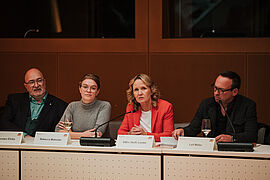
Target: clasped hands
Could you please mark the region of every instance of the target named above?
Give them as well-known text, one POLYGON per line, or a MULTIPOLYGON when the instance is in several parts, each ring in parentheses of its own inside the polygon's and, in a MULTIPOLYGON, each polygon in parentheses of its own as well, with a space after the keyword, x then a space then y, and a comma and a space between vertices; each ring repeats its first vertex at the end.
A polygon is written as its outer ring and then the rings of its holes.
MULTIPOLYGON (((215 139, 217 143, 220 142, 232 142, 233 140, 233 136, 225 134, 220 134, 222 135, 217 135, 219 136, 215 137, 215 139)), ((177 129, 172 132, 172 135, 177 141, 179 136, 184 136, 184 129, 180 128, 181 129, 177 129)))
POLYGON ((147 133, 143 128, 136 125, 133 126, 135 127, 132 127, 130 131, 129 130, 128 135, 147 135, 147 133))
MULTIPOLYGON (((96 128, 92 128, 94 129, 87 130, 83 132, 81 132, 81 136, 84 137, 93 137, 95 136, 95 132, 96 128)), ((66 127, 65 128, 64 123, 61 121, 57 124, 59 124, 59 128, 62 130, 59 132, 64 132, 75 133, 71 130, 73 129, 67 130, 66 127)), ((102 135, 102 133, 98 131, 97 132, 97 137, 101 137, 102 135)))

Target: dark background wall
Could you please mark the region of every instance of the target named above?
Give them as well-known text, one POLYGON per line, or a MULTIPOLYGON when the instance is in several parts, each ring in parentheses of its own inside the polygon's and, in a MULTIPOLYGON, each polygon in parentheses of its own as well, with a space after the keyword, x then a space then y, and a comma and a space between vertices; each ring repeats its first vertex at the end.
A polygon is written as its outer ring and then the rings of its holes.
POLYGON ((258 120, 270 125, 268 114, 270 95, 269 71, 270 63, 270 38, 256 38, 200 39, 161 39, 161 0, 137 0, 136 4, 135 21, 136 39, 0 39, 0 106, 4 106, 8 93, 25 92, 23 84, 25 71, 31 67, 39 67, 44 74, 47 81, 47 88, 49 92, 69 102, 80 99, 78 88, 78 80, 86 73, 97 73, 101 79, 101 92, 98 99, 110 101, 112 108, 112 117, 124 112, 127 101, 125 92, 128 87, 129 80, 138 73, 145 73, 150 75, 160 87, 163 99, 170 101, 174 105, 175 122, 190 122, 201 100, 213 95, 211 84, 215 79, 216 75, 221 71, 228 70, 236 71, 242 78, 243 82, 240 93, 249 97, 257 102, 258 120))

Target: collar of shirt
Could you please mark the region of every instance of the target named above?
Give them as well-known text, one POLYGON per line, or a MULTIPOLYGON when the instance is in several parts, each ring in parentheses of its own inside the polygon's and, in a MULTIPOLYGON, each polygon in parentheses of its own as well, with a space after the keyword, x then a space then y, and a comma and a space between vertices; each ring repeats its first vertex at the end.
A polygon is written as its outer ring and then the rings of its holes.
MULTIPOLYGON (((227 111, 226 111, 228 114, 229 116, 232 111, 237 98, 238 98, 238 95, 236 95, 232 101, 227 105, 227 111)), ((220 114, 221 114, 221 108, 219 103, 214 101, 214 104, 217 108, 220 114)))
POLYGON ((33 98, 35 97, 32 97, 29 93, 30 103, 37 104, 35 105, 40 104, 38 105, 43 104, 44 104, 48 94, 47 91, 45 95, 42 99, 42 102, 41 103, 37 103, 37 101, 33 98))

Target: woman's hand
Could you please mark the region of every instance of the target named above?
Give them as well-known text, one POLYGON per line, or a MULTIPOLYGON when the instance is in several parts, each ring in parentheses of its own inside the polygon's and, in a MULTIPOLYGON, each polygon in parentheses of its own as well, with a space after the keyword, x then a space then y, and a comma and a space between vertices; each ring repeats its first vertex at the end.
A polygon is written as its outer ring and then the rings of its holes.
POLYGON ((59 128, 62 129, 58 132, 72 132, 71 128, 69 131, 68 131, 64 125, 65 124, 61 121, 59 121, 58 126, 59 124, 59 128))
POLYGON ((136 125, 133 127, 132 127, 128 134, 131 135, 147 135, 147 133, 143 128, 136 125))
MULTIPOLYGON (((95 132, 96 128, 92 128, 94 129, 87 130, 82 133, 82 136, 85 137, 95 137, 95 132)), ((97 137, 101 137, 102 135, 102 133, 98 131, 97 132, 97 137)))

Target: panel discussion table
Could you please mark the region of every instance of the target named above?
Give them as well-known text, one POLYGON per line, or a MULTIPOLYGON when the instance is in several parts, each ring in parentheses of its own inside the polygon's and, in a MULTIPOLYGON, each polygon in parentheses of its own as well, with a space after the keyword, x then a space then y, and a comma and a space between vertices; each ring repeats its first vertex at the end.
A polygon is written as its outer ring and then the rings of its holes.
POLYGON ((222 179, 233 180, 237 179, 270 180, 270 146, 266 145, 258 145, 254 148, 254 152, 205 151, 183 151, 167 147, 157 147, 150 149, 132 149, 109 147, 79 146, 79 140, 72 140, 71 144, 65 146, 33 145, 33 139, 28 138, 25 143, 18 145, 0 145, 0 180, 19 179, 25 180, 64 179, 80 180, 93 179, 105 179, 112 180, 116 179, 157 180, 162 179, 166 180, 179 179, 222 179))

